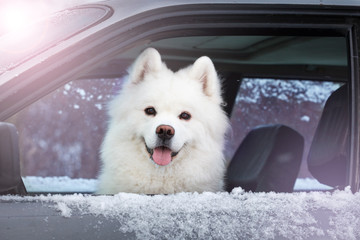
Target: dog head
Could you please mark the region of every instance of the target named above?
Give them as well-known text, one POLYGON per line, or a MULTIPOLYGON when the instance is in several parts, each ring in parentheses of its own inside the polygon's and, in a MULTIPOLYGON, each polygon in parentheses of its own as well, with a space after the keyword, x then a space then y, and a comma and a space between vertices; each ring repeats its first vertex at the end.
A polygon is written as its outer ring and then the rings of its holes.
POLYGON ((128 121, 128 129, 123 129, 129 139, 137 139, 143 141, 143 150, 155 164, 163 166, 170 164, 173 160, 182 158, 190 148, 196 148, 207 144, 210 149, 213 141, 222 143, 227 121, 226 117, 221 108, 221 89, 220 82, 212 62, 208 57, 202 57, 196 60, 193 65, 175 72, 170 71, 162 61, 159 53, 155 49, 149 48, 142 53, 136 60, 129 71, 129 80, 125 86, 119 99, 114 101, 112 109, 126 109, 126 111, 116 111, 112 115, 120 121, 128 121))

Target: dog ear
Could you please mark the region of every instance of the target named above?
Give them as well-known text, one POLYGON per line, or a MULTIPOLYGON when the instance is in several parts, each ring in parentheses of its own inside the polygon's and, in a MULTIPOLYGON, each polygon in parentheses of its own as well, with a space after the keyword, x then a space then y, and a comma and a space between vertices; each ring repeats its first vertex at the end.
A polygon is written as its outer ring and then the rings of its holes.
POLYGON ((203 91, 207 96, 212 97, 216 97, 220 96, 221 87, 220 86, 220 82, 214 66, 213 63, 209 57, 205 56, 198 58, 193 65, 190 71, 190 76, 202 82, 203 87, 203 91))
POLYGON ((131 81, 133 84, 137 84, 141 82, 145 77, 148 73, 160 71, 162 66, 162 62, 161 57, 159 53, 156 49, 152 48, 148 48, 141 53, 135 61, 130 70, 130 74, 129 74, 131 81))

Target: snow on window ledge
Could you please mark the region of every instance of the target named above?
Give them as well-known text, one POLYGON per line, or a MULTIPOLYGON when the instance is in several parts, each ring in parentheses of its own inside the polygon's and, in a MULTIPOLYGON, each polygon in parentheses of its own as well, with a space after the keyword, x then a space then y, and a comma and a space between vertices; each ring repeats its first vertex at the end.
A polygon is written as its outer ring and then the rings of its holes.
POLYGON ((140 239, 252 239, 316 239, 360 239, 360 193, 353 194, 349 187, 342 191, 337 190, 332 193, 328 192, 266 193, 246 193, 240 188, 236 188, 230 193, 223 192, 217 193, 182 193, 170 195, 158 195, 152 196, 137 194, 121 193, 111 196, 100 196, 79 194, 67 195, 45 195, 24 197, 16 196, 0 196, 0 202, 36 202, 56 210, 63 217, 68 218, 79 215, 91 215, 95 217, 102 217, 119 222, 119 231, 123 233, 134 233, 140 239))

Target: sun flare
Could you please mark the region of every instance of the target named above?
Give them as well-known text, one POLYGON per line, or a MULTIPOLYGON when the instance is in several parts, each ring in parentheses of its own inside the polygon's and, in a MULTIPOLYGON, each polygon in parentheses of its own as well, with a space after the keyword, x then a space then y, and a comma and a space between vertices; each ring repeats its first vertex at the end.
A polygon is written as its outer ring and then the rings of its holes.
POLYGON ((45 5, 41 4, 37 1, 32 3, 29 1, 9 1, 0 5, 0 34, 9 32, 18 31, 25 31, 29 25, 35 22, 41 18, 46 14, 46 10, 45 5))

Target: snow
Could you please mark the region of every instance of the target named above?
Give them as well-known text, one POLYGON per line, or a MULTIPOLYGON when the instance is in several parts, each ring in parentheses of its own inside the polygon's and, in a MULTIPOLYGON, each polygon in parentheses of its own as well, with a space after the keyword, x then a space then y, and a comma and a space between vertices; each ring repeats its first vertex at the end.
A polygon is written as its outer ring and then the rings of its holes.
POLYGON ((65 90, 68 91, 71 89, 71 85, 69 84, 65 84, 64 87, 65 90))
POLYGON ((236 103, 243 101, 249 103, 256 103, 260 101, 263 97, 270 98, 272 97, 278 99, 282 100, 286 102, 291 102, 295 101, 299 102, 303 102, 307 101, 316 103, 320 103, 324 102, 331 93, 341 86, 332 82, 322 82, 298 80, 287 80, 287 81, 272 79, 252 79, 244 78, 241 87, 241 91, 245 92, 250 90, 249 94, 237 95, 236 99, 236 103))
MULTIPOLYGON (((66 176, 56 177, 45 177, 31 176, 27 176, 22 178, 28 192, 57 193, 73 192, 82 193, 91 193, 96 191, 97 179, 91 179, 77 178, 73 179, 66 176)), ((294 190, 297 191, 322 190, 331 190, 332 188, 326 185, 319 183, 316 179, 308 178, 298 178, 295 183, 294 190)))
POLYGON ((93 105, 95 105, 95 106, 98 110, 102 110, 102 104, 101 103, 97 103, 93 105))
POLYGON ((310 122, 310 117, 306 115, 305 115, 303 116, 302 116, 300 120, 306 122, 310 122))
POLYGON ((299 191, 318 190, 331 190, 332 188, 332 187, 322 184, 315 179, 311 178, 298 178, 295 183, 294 190, 299 191))
MULTIPOLYGON (((156 195, 152 196, 135 194, 121 193, 111 196, 99 196, 78 194, 70 195, 43 195, 30 197, 8 196, 0 196, 0 201, 31 202, 40 202, 46 207, 55 209, 62 216, 69 219, 73 216, 91 215, 95 217, 104 217, 112 221, 119 221, 119 231, 125 233, 134 233, 138 239, 280 239, 360 239, 360 197, 360 193, 353 194, 348 187, 344 191, 299 193, 246 193, 240 188, 236 188, 230 193, 223 192, 219 193, 182 193, 171 195, 156 195)), ((107 222, 98 221, 98 227, 107 222)))
POLYGON ((83 98, 81 99, 85 99, 86 93, 84 89, 78 88, 77 87, 76 92, 83 98))
POLYGON ((53 192, 51 193, 62 192, 76 192, 80 193, 89 192, 96 192, 97 180, 95 179, 82 179, 84 178, 73 179, 66 176, 56 177, 48 177, 26 176, 28 177, 23 177, 23 181, 28 192, 41 192, 46 193, 53 192))

